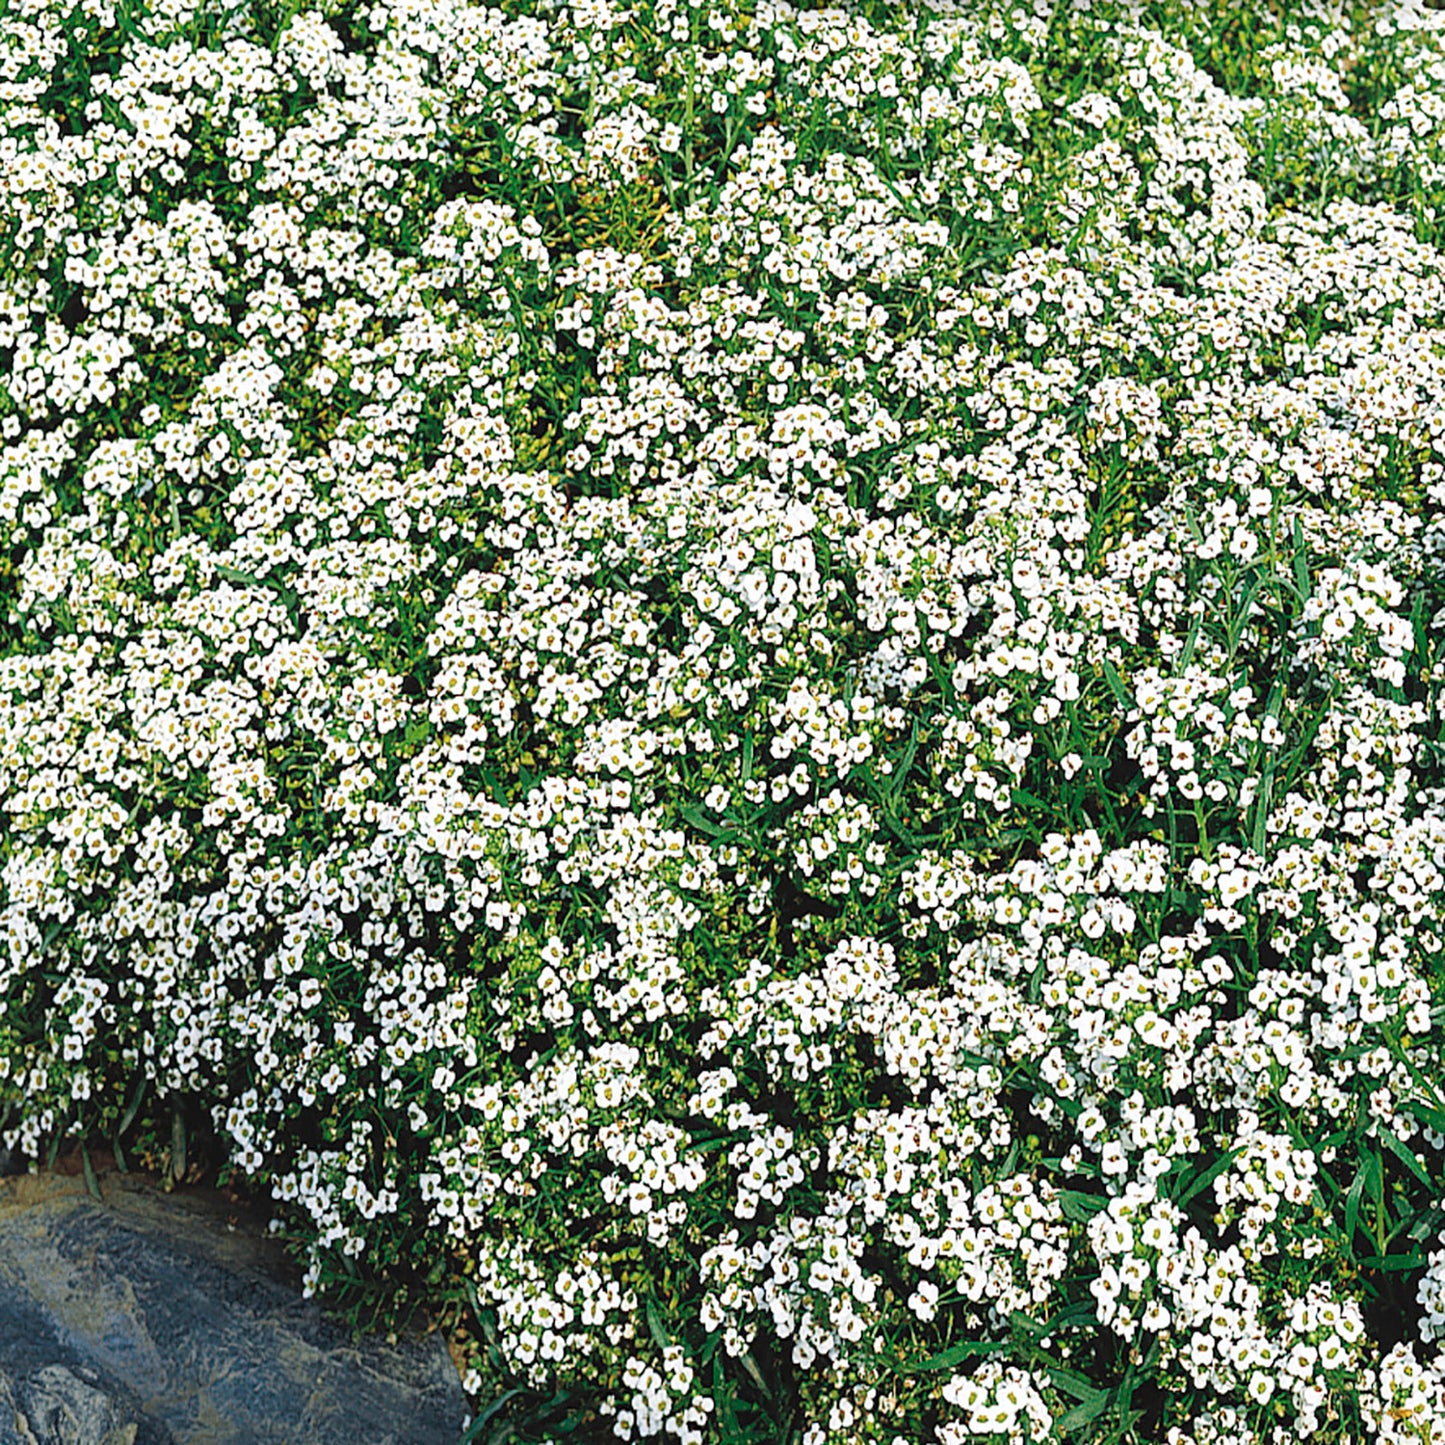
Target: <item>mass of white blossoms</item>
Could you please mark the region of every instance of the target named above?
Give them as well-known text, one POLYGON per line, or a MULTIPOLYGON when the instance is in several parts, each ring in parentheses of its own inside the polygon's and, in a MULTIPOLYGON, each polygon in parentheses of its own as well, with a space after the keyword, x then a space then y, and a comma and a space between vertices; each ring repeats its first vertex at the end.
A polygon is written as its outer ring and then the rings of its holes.
POLYGON ((451 1327, 482 1432, 695 1445, 948 1445, 1078 1439, 1156 1445, 1445 1440, 1445 20, 1426 0, 850 0, 8 0, 0 30, 0 1141, 35 1159, 79 1139, 179 1174, 197 1131, 296 1244, 311 1292, 384 1321, 422 1304, 451 1327))

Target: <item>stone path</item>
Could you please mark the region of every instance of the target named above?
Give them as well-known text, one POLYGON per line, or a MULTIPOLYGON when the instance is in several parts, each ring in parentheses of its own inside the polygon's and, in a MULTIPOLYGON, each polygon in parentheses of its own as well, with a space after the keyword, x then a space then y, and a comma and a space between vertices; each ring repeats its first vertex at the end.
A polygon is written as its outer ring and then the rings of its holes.
POLYGON ((373 1340, 354 1347, 348 1335, 323 1322, 319 1310, 283 1281, 284 1264, 275 1243, 229 1227, 224 1212, 149 1189, 131 1176, 112 1174, 102 1180, 104 1204, 93 1201, 79 1180, 51 1176, 0 1179, 0 1445, 457 1445, 466 1409, 455 1370, 439 1335, 391 1347, 373 1340))

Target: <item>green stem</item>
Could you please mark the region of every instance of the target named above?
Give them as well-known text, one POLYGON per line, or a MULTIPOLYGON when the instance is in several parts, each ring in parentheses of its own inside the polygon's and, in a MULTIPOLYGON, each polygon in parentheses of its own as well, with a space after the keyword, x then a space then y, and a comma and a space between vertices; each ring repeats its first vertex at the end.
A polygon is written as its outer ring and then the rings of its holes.
POLYGON ((1206 862, 1212 861, 1212 852, 1208 835, 1205 811, 1200 801, 1194 800, 1193 809, 1199 833, 1199 839, 1201 854, 1206 862))

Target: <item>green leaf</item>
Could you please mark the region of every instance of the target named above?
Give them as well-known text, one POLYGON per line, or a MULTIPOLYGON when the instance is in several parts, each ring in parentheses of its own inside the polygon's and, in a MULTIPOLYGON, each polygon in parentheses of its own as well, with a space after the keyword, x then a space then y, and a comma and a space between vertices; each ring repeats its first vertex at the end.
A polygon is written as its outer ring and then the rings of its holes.
POLYGON ((1417 658, 1425 658, 1429 654, 1428 637, 1424 620, 1425 594, 1421 592, 1416 594, 1411 613, 1411 620, 1413 635, 1413 650, 1417 658))
POLYGON ((1234 1161, 1242 1151, 1237 1148, 1228 1151, 1194 1178, 1189 1185, 1174 1202, 1178 1207, 1182 1208, 1206 1188, 1210 1186, 1234 1161))
POLYGON ((1011 802, 1016 807, 1024 808, 1031 807, 1052 813, 1052 806, 1048 801, 1033 793, 1021 788, 1016 787, 1011 789, 1011 802))
POLYGON ((1096 1397, 1082 1402, 1072 1407, 1057 1419, 1055 1427, 1059 1433, 1068 1434, 1080 1429, 1089 1424, 1103 1412, 1108 1403, 1108 1394, 1101 1391, 1096 1397))
POLYGON ((1252 605, 1260 584, 1260 575, 1256 572, 1249 577, 1241 596, 1238 612, 1231 618, 1228 630, 1228 650, 1231 655, 1235 653, 1249 620, 1252 605))
POLYGON ((148 1090, 149 1079, 142 1075, 133 1091, 129 1102, 117 1126, 116 1135, 117 1141, 126 1134, 134 1121, 148 1090))
POLYGON ((172 1133, 170 1171, 171 1180, 178 1183, 183 1179, 186 1169, 186 1129, 183 1110, 178 1100, 173 1106, 172 1117, 172 1133))
POLYGON ((97 1178, 88 1148, 83 1143, 80 1148, 82 1167, 85 1183, 88 1191, 98 1203, 103 1201, 97 1178))
POLYGON ((723 1147, 736 1141, 738 1134, 732 1133, 712 1138, 692 1138, 683 1147, 683 1152, 704 1152, 723 1147))
POLYGON ((773 1392, 765 1380, 751 1352, 747 1351, 740 1357, 740 1361, 749 1375, 762 1393, 768 1398, 772 1398, 773 1392))
POLYGON ((664 1348, 671 1344, 671 1340, 668 1334, 655 1301, 649 1298, 646 1305, 646 1315, 649 1331, 655 1343, 660 1347, 664 1348))
POLYGON ((242 585, 255 586, 267 585, 252 573, 224 564, 216 564, 214 569, 217 575, 223 579, 242 585))
POLYGON ((1193 617, 1177 666, 1181 671, 1189 666, 1193 658, 1202 622, 1202 614, 1196 613, 1193 617))
POLYGON ((1388 1272, 1402 1272, 1426 1267, 1428 1260, 1424 1254, 1416 1252, 1405 1255, 1374 1255, 1361 1257, 1356 1261, 1361 1267, 1388 1272))
POLYGON ((1065 1189, 1061 1191, 1059 1197, 1061 1211, 1066 1219, 1072 1222, 1085 1223, 1107 1205, 1106 1199, 1085 1192, 1065 1189))
POLYGON ((1262 776, 1255 804, 1255 811, 1251 837, 1251 846, 1256 853, 1264 853, 1267 821, 1272 800, 1273 774, 1272 768, 1267 768, 1262 776))
POLYGON ((734 1402, 734 1393, 724 1374, 722 1355, 714 1355, 712 1362, 713 1370, 713 1393, 724 1442, 742 1441, 743 1437, 734 1402))
POLYGON ((1293 531, 1294 552, 1292 566, 1295 583, 1302 604, 1308 602, 1311 594, 1309 572, 1306 556, 1305 542, 1300 518, 1296 516, 1294 520, 1293 531))
POLYGON ((1049 1366, 1047 1372, 1052 1383, 1063 1393, 1078 1401, 1087 1404, 1097 1403, 1100 1410, 1108 1398, 1108 1392, 1096 1386, 1084 1375, 1055 1366, 1049 1366))
POLYGON ((916 754, 918 743, 918 726, 915 718, 912 724, 910 735, 901 758, 895 765, 886 792, 890 799, 895 798, 901 791, 916 754))
POLYGON ((1421 1242, 1431 1235, 1438 1233, 1441 1225, 1445 1220, 1445 1209, 1436 1204, 1420 1211, 1411 1223, 1406 1236, 1417 1242, 1421 1242))
POLYGON ((1284 787, 1286 791, 1292 786, 1307 753, 1322 724, 1328 708, 1321 707, 1306 728, 1297 747, 1292 751, 1285 777, 1284 787))
POLYGON ((903 1372, 910 1374, 950 1369, 969 1359, 983 1355, 994 1354, 1006 1351, 1011 1347, 1011 1341, 988 1341, 970 1340, 958 1343, 924 1360, 903 1367, 903 1372))
POLYGON ((297 600, 297 595, 275 579, 258 577, 251 573, 223 564, 216 564, 215 574, 223 579, 245 586, 261 587, 273 591, 281 601, 289 606, 294 605, 297 600))
POLYGON ((522 1387, 513 1387, 505 1392, 479 1413, 462 1437, 458 1445, 472 1445, 481 1438, 482 1431, 486 1429, 488 1424, 510 1401, 523 1393, 522 1387))
POLYGON ((1377 1137, 1415 1177, 1429 1188, 1433 1189, 1434 1183, 1415 1155, 1392 1131, 1380 1127, 1377 1132, 1377 1137))
POLYGON ((1426 1124, 1438 1133, 1445 1134, 1445 1111, 1417 1099, 1404 1101, 1403 1107, 1407 1109, 1420 1121, 1426 1124))
POLYGON ((680 810, 681 816, 695 827, 712 837, 719 838, 725 836, 727 830, 712 821, 701 809, 691 806, 683 806, 680 810))
POLYGON ((1076 1302, 1053 1314, 1046 1323, 1046 1333, 1052 1334, 1062 1329, 1077 1327, 1098 1326, 1098 1321, 1095 1304, 1091 1300, 1076 1302))
POLYGON ((1128 691, 1120 675, 1112 662, 1106 656, 1102 661, 1102 669, 1106 680, 1111 690, 1121 706, 1128 710, 1133 710, 1136 705, 1134 700, 1128 691))
POLYGON ((1373 1191, 1372 1178, 1378 1180, 1381 1174, 1379 1156, 1373 1153, 1366 1153, 1359 1166, 1346 1196, 1345 1221, 1346 1239, 1352 1242, 1358 1227, 1360 1206, 1367 1186, 1373 1191))

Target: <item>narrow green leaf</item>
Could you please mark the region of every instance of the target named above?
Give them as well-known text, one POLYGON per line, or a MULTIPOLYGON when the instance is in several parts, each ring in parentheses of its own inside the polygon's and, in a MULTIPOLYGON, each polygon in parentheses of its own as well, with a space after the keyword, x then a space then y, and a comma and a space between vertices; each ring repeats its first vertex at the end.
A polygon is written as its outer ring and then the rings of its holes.
POLYGON ((1180 671, 1188 667, 1193 658, 1202 622, 1202 614, 1196 613, 1193 617, 1178 664, 1180 671))
POLYGON ((1240 1153, 1240 1149, 1231 1149, 1211 1164, 1192 1180, 1190 1184, 1174 1202, 1178 1207, 1182 1208, 1217 1179, 1234 1161, 1240 1153))
POLYGON ((1420 1163, 1413 1151, 1391 1131, 1381 1127, 1376 1135, 1380 1140, 1413 1175, 1429 1189, 1435 1186, 1429 1175, 1420 1163))
POLYGON ((262 586, 267 584, 253 574, 225 564, 216 564, 214 569, 217 576, 240 585, 253 586, 262 586))
POLYGON ((1052 812, 1052 805, 1046 800, 1027 790, 1015 787, 1011 789, 1011 801, 1015 807, 1029 807, 1052 812))
POLYGON ((750 1350, 740 1357, 741 1362, 747 1372, 759 1389, 766 1397, 772 1398, 773 1392, 765 1380, 750 1350))
POLYGON ((1059 1330, 1077 1327, 1097 1326, 1098 1322, 1095 1304, 1091 1301, 1079 1301, 1062 1309, 1050 1317, 1047 1323, 1046 1333, 1053 1334, 1059 1330))
MULTIPOLYGON (((1383 1253, 1384 1236, 1380 1228, 1383 1211, 1383 1168, 1379 1153, 1369 1151, 1364 1154, 1346 1199, 1346 1235, 1354 1250, 1353 1240, 1357 1230, 1361 1230, 1376 1243, 1376 1253, 1383 1253), (1367 1197, 1375 1205, 1375 1226, 1373 1230, 1360 1219, 1361 1208, 1367 1197)), ((1368 1142, 1361 1140, 1362 1149, 1369 1150, 1368 1142)))
POLYGON ((1323 722, 1327 707, 1321 707, 1306 727, 1299 743, 1292 752, 1285 776, 1284 787, 1286 791, 1292 786, 1309 749, 1323 722))
POLYGON ((83 1174, 87 1190, 98 1203, 103 1201, 97 1178, 88 1148, 82 1143, 80 1150, 83 1174))
POLYGON ((1306 548, 1300 519, 1296 515, 1293 526, 1293 536, 1294 550, 1292 566, 1295 583, 1302 604, 1308 602, 1311 594, 1309 572, 1306 556, 1306 548))
POLYGON ((1232 656, 1237 649, 1249 620, 1254 599, 1260 587, 1260 577, 1257 572, 1249 577, 1242 594, 1237 612, 1231 619, 1228 631, 1228 651, 1232 656))
POLYGON ((910 736, 900 760, 895 766, 886 791, 890 798, 896 797, 902 789, 916 754, 918 743, 918 726, 915 718, 912 724, 910 736))
POLYGON ((713 1359, 713 1397, 715 1401, 723 1440, 728 1443, 739 1441, 743 1438, 734 1402, 734 1391, 724 1375, 722 1355, 715 1355, 713 1359))
POLYGON ((461 1440, 460 1445, 470 1445, 479 1440, 488 1423, 514 1398, 523 1393, 522 1387, 515 1387, 506 1391, 480 1412, 467 1429, 461 1440))
POLYGON ((1267 823, 1272 800, 1273 778, 1273 768, 1267 768, 1262 776, 1256 800, 1253 824, 1251 835, 1251 846, 1256 853, 1264 853, 1267 823))
POLYGON ((1055 1366, 1049 1366, 1047 1372, 1052 1383, 1063 1393, 1078 1401, 1085 1403, 1099 1402, 1101 1406, 1108 1398, 1108 1392, 1096 1386, 1084 1375, 1055 1366))
POLYGON ((984 1355, 1000 1353, 1012 1347, 1010 1341, 988 1341, 970 1340, 960 1342, 924 1360, 904 1367, 904 1372, 910 1374, 950 1369, 969 1359, 984 1355))
POLYGON ((1356 1261, 1361 1267, 1389 1272, 1402 1272, 1425 1267, 1429 1261, 1424 1254, 1416 1252, 1402 1255, 1374 1255, 1361 1257, 1356 1261))
POLYGON ((1420 1121, 1426 1124, 1438 1133, 1445 1134, 1445 1112, 1416 1098, 1404 1102, 1403 1107, 1407 1109, 1420 1121))
POLYGON ((217 564, 214 569, 217 576, 240 585, 264 588, 274 592, 282 602, 289 606, 294 605, 297 599, 296 594, 275 579, 258 577, 253 574, 225 564, 217 564))
POLYGON ((1357 1228, 1360 1205, 1366 1183, 1368 1159, 1360 1163, 1346 1196, 1345 1209, 1345 1229, 1346 1239, 1352 1242, 1357 1228))
POLYGON ((1102 661, 1102 670, 1111 690, 1121 706, 1132 711, 1136 705, 1134 700, 1128 691, 1120 675, 1112 662, 1106 656, 1102 661))
POLYGON ((1413 651, 1416 656, 1423 659, 1428 654, 1428 635, 1426 631, 1424 618, 1425 594, 1421 592, 1416 594, 1411 613, 1411 621, 1413 636, 1413 651))
POLYGON ((116 1136, 117 1141, 126 1134, 134 1121, 148 1090, 149 1080, 142 1075, 117 1126, 116 1136))
POLYGON ((1406 1236, 1418 1243, 1439 1232, 1441 1224, 1445 1221, 1445 1209, 1438 1205, 1433 1205, 1418 1213, 1411 1223, 1406 1236))
POLYGON ((1081 1223, 1086 1222, 1106 1206, 1108 1201, 1098 1196, 1079 1191, 1065 1189, 1059 1192, 1060 1210, 1068 1221, 1081 1223))
POLYGON ((1378 1253, 1383 1254, 1386 1240, 1387 1219, 1384 1200, 1384 1177, 1383 1158, 1377 1153, 1371 1153, 1366 1158, 1370 1166, 1368 1187, 1375 1207, 1375 1235, 1378 1253))
POLYGON ((720 1148, 734 1142, 738 1136, 734 1133, 713 1138, 699 1139, 694 1138, 683 1146, 683 1152, 705 1152, 720 1148))
POLYGON ((183 1179, 186 1169, 186 1130, 183 1111, 178 1101, 173 1107, 172 1116, 172 1139, 170 1173, 172 1181, 178 1183, 183 1179))
POLYGON ((1087 1426, 1103 1412, 1108 1402, 1108 1395, 1100 1391, 1097 1397, 1082 1402, 1072 1407, 1056 1420, 1056 1428, 1059 1433, 1068 1434, 1087 1426))
POLYGON ((727 831, 710 819, 701 809, 691 806, 683 806, 680 810, 681 816, 695 827, 712 837, 717 838, 723 837, 727 831))

